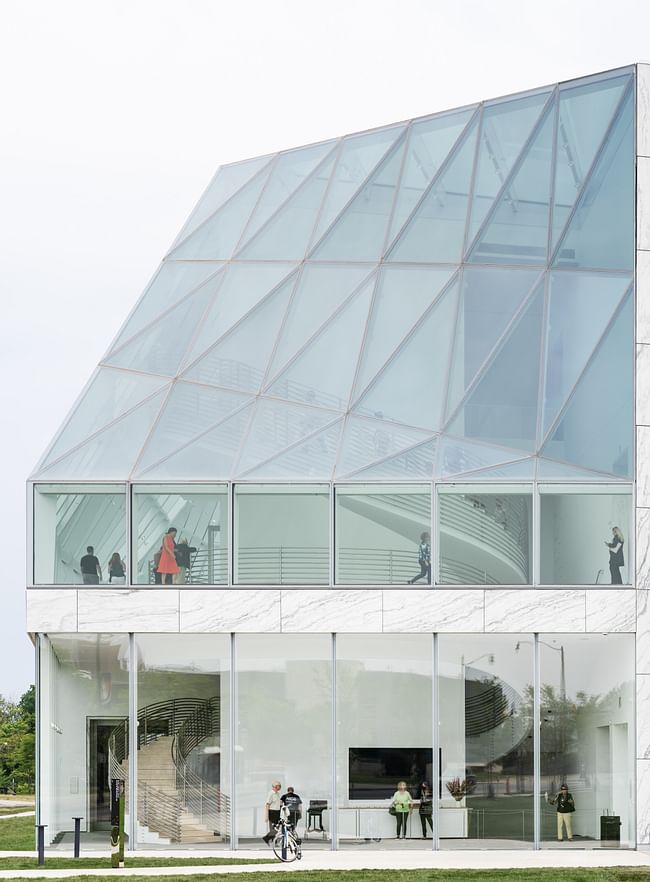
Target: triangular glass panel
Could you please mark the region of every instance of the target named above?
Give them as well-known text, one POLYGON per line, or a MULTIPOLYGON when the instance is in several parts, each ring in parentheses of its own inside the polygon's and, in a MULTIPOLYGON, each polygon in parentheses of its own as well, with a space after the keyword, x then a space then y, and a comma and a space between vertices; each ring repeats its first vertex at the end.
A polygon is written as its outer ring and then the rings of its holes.
POLYGON ((551 274, 549 289, 549 302, 546 329, 545 379, 542 418, 542 438, 547 432, 559 413, 630 284, 630 276, 557 271, 551 274))
POLYGON ((474 477, 482 479, 487 478, 502 479, 532 480, 535 476, 535 468, 536 462, 535 458, 528 458, 473 472, 468 477, 474 477))
POLYGON ((274 377, 333 314, 362 282, 369 274, 369 267, 365 265, 348 264, 344 266, 309 264, 305 264, 292 300, 272 362, 269 375, 274 377))
POLYGON ((258 477, 277 480, 285 478, 331 480, 339 443, 343 420, 339 419, 333 424, 254 469, 246 473, 246 478, 258 477))
POLYGON ((308 407, 269 399, 259 398, 248 435, 237 466, 237 473, 242 474, 262 464, 318 432, 337 418, 336 413, 315 407, 308 407))
POLYGON ((443 436, 439 442, 435 478, 445 479, 454 478, 467 473, 473 473, 479 470, 491 468, 513 461, 517 456, 518 451, 510 449, 504 449, 494 446, 479 444, 467 440, 443 436))
POLYGON ((422 318, 414 330, 352 409, 357 413, 385 420, 392 420, 408 425, 436 430, 440 427, 453 329, 456 313, 458 282, 454 282, 422 318))
POLYGON ((226 260, 231 257, 241 237, 242 233, 267 179, 271 165, 269 163, 259 172, 241 189, 219 209, 206 220, 192 233, 170 252, 169 257, 175 259, 199 259, 226 260))
POLYGON ((511 171, 515 161, 520 154, 551 92, 546 91, 519 98, 486 105, 483 112, 481 127, 468 241, 472 241, 511 171))
POLYGON ((187 221, 175 243, 181 242, 217 210, 252 178, 258 171, 271 162, 272 156, 269 155, 221 166, 187 221))
POLYGON ((242 237, 243 242, 249 241, 278 209, 285 204, 311 174, 328 153, 332 152, 335 142, 329 141, 289 151, 278 155, 271 170, 270 175, 242 237))
POLYGON ((491 361, 485 366, 461 407, 448 426, 449 433, 455 436, 476 439, 527 451, 533 451, 536 445, 537 411, 544 296, 543 284, 540 284, 528 305, 521 314, 491 361))
POLYGON ((364 332, 367 322, 368 312, 375 281, 374 276, 361 289, 330 321, 268 388, 268 394, 291 400, 343 410, 347 409, 364 332))
POLYGON ((253 406, 249 405, 238 411, 211 430, 206 432, 184 447, 139 475, 151 479, 185 479, 224 480, 232 477, 232 468, 247 428, 253 406))
POLYGON ((459 112, 440 115, 414 122, 411 128, 407 149, 407 153, 390 229, 389 242, 393 240, 403 227, 436 173, 456 142, 476 108, 468 108, 459 112))
POLYGON ((179 302, 222 268, 225 264, 216 262, 196 262, 166 261, 162 265, 145 291, 108 352, 111 353, 148 325, 157 320, 170 308, 179 302))
POLYGON ((546 262, 548 243, 549 206, 553 148, 553 126, 554 114, 548 109, 536 127, 536 131, 523 156, 518 162, 487 217, 486 224, 469 256, 469 261, 481 263, 541 264, 546 262))
POLYGON ((289 275, 296 264, 279 262, 277 263, 232 263, 227 269, 224 280, 209 310, 201 322, 197 322, 198 333, 184 364, 190 364, 221 338, 234 325, 289 275))
POLYGON ((628 75, 613 78, 592 80, 577 86, 561 88, 559 96, 559 113, 557 133, 552 232, 552 248, 556 244, 588 174, 598 149, 625 87, 631 81, 628 75))
POLYGON ((355 474, 372 465, 381 463, 393 457, 402 455, 409 450, 432 440, 431 432, 410 428, 379 420, 362 418, 350 414, 347 418, 336 470, 336 476, 341 477, 355 474))
POLYGON ((388 458, 355 473, 350 478, 356 480, 381 479, 418 480, 431 480, 433 475, 436 447, 436 440, 434 439, 410 448, 395 456, 388 458))
POLYGON ((305 256, 335 162, 336 150, 323 162, 309 179, 305 181, 282 207, 253 238, 246 243, 238 254, 240 258, 261 260, 270 259, 302 260, 305 256))
POLYGON ((332 260, 378 260, 383 252, 387 229, 393 205, 397 183, 399 179, 404 151, 404 137, 400 142, 396 145, 338 219, 329 232, 312 253, 313 259, 332 260))
POLYGON ((162 388, 168 381, 163 379, 109 368, 99 368, 80 400, 71 413, 58 436, 40 465, 42 468, 87 439, 96 432, 110 423, 162 388))
POLYGON ((557 266, 589 268, 632 270, 634 265, 635 230, 634 225, 635 176, 633 90, 630 89, 624 104, 580 196, 575 212, 559 245, 554 262, 557 266))
POLYGON ((463 247, 478 124, 476 118, 465 132, 449 161, 444 164, 409 221, 390 251, 387 260, 396 261, 455 263, 460 262, 463 247))
POLYGON ((220 275, 217 280, 209 280, 194 293, 168 312, 160 319, 112 354, 105 360, 106 364, 129 369, 170 376, 175 376, 197 328, 200 327, 207 308, 221 280, 220 275))
POLYGON ((104 479, 127 480, 165 399, 167 392, 163 390, 144 402, 83 444, 39 473, 49 479, 104 479))
POLYGON ((550 440, 545 443, 541 452, 551 458, 574 464, 580 467, 627 477, 633 475, 633 359, 631 343, 634 329, 632 296, 628 295, 606 336, 582 376, 550 440))
POLYGON ((493 267, 465 267, 462 276, 462 284, 447 397, 446 416, 450 416, 466 393, 490 353, 498 343, 506 328, 526 299, 540 276, 539 271, 511 267, 504 269, 493 267))
POLYGON ((221 341, 211 348, 183 374, 185 378, 208 384, 244 391, 258 392, 265 377, 269 360, 296 280, 293 275, 244 317, 221 341))
POLYGON ((439 295, 455 271, 455 267, 420 267, 384 265, 381 270, 371 311, 370 319, 355 385, 355 396, 360 395, 381 369, 403 339, 408 334, 439 295))
POLYGON ((335 167, 322 210, 318 221, 313 239, 313 245, 322 237, 333 221, 361 187, 370 174, 406 128, 401 125, 371 131, 363 134, 346 137, 341 145, 335 167))
POLYGON ((151 466, 187 444, 225 419, 251 399, 248 395, 208 388, 190 383, 178 381, 174 386, 163 411, 154 428, 136 468, 136 473, 141 473, 151 466))
MULTIPOLYGON (((588 480, 593 481, 598 478, 603 479, 605 473, 578 468, 570 465, 546 458, 538 457, 537 474, 537 480, 558 480, 562 479, 577 480, 588 480)), ((608 480, 611 478, 607 475, 608 480)))

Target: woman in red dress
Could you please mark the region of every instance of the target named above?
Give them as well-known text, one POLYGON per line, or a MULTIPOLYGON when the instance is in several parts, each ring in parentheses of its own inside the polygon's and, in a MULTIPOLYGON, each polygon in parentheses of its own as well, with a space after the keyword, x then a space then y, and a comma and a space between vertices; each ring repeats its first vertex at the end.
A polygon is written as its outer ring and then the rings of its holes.
POLYGON ((164 584, 171 585, 174 581, 173 577, 179 573, 180 569, 176 561, 175 554, 175 538, 177 531, 175 527, 170 527, 163 537, 161 551, 160 561, 158 565, 158 573, 162 575, 164 584))

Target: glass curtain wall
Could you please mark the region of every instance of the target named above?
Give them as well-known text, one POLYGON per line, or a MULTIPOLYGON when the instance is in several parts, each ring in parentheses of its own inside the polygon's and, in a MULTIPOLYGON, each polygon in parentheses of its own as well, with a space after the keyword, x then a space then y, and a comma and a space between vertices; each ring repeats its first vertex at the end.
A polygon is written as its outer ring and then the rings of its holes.
POLYGON ((236 679, 237 713, 235 752, 236 764, 237 835, 240 848, 268 848, 261 838, 270 831, 267 819, 267 802, 273 808, 275 797, 269 796, 275 783, 279 784, 278 794, 283 797, 291 786, 303 802, 297 829, 307 848, 330 848, 331 804, 332 641, 330 634, 288 635, 237 635, 236 646, 236 679))
POLYGON ((532 638, 514 635, 440 635, 439 640, 439 667, 438 676, 440 775, 437 789, 441 848, 531 848, 534 836, 533 769, 533 666, 534 644, 532 638))
POLYGON ((124 484, 34 485, 34 525, 33 550, 34 584, 96 584, 112 582, 111 560, 116 555, 121 565, 121 572, 126 573, 125 561, 127 545, 126 498, 124 484))
POLYGON ((222 634, 165 635, 139 635, 136 640, 137 660, 138 750, 137 773, 138 790, 137 831, 138 843, 148 846, 158 845, 230 847, 230 636, 222 634))
MULTIPOLYGON (((110 778, 128 779, 128 707, 129 685, 128 661, 129 635, 94 634, 39 635, 40 680, 39 713, 40 737, 40 822, 46 825, 46 842, 59 842, 71 848, 73 843, 74 816, 82 817, 82 841, 87 844, 107 844, 110 836, 110 778)), ((128 832, 129 801, 127 793, 125 828, 128 832)))
POLYGON ((421 815, 418 807, 427 783, 433 785, 432 697, 433 681, 433 639, 431 634, 357 635, 341 634, 336 637, 336 699, 337 727, 336 763, 337 813, 339 848, 359 847, 431 848, 432 817, 426 818, 427 799, 421 815), (400 797, 411 809, 394 816, 388 812, 401 781, 405 782, 404 796, 400 797), (398 820, 401 837, 397 842, 398 820))
POLYGON ((591 635, 555 635, 540 635, 540 672, 541 690, 540 727, 541 779, 541 837, 543 847, 556 847, 559 839, 578 848, 633 846, 635 841, 634 816, 635 788, 635 739, 634 636, 625 634, 591 635))
POLYGON ((330 539, 329 486, 320 484, 305 485, 236 485, 235 493, 235 582, 240 584, 329 584, 329 553, 330 539))
POLYGON ((485 483, 438 489, 440 558, 438 584, 486 585, 507 584, 523 585, 531 584, 532 533, 532 491, 528 488, 504 485, 490 488, 487 493, 485 483))
POLYGON ((211 585, 228 583, 228 494, 226 485, 142 485, 133 487, 132 533, 134 544, 133 559, 135 563, 134 581, 138 584, 162 584, 163 575, 159 570, 163 536, 174 526, 176 548, 175 559, 178 569, 173 575, 174 584, 211 585))
POLYGON ((336 487, 335 529, 336 567, 335 581, 339 584, 356 584, 373 585, 418 583, 431 585, 431 485, 389 485, 385 486, 357 484, 336 487))
POLYGON ((592 487, 560 486, 540 486, 540 556, 542 584, 631 585, 632 573, 631 561, 633 553, 630 540, 632 533, 632 498, 630 488, 612 486, 592 487))

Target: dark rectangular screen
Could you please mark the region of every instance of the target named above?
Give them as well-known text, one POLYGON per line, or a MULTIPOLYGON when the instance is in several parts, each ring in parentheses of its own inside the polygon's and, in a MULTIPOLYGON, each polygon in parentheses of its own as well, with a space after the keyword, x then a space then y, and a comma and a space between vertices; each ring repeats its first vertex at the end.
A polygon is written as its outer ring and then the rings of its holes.
POLYGON ((388 799, 393 795, 400 780, 406 781, 409 790, 414 798, 418 795, 421 783, 426 780, 431 784, 433 767, 431 748, 349 748, 349 799, 388 799))

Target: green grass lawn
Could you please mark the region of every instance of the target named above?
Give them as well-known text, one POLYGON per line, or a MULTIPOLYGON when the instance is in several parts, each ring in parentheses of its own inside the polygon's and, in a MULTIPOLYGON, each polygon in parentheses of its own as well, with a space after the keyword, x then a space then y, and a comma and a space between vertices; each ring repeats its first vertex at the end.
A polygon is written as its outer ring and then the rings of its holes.
POLYGON ((4 850, 17 851, 33 850, 35 847, 35 819, 33 815, 31 816, 0 819, 0 851, 4 850))
MULTIPOLYGON (((300 871, 300 882, 557 882, 559 878, 564 882, 650 882, 650 870, 630 868, 595 868, 589 869, 547 868, 549 869, 474 870, 404 870, 300 871)), ((277 873, 260 871, 245 874, 229 873, 225 878, 231 882, 277 882, 277 873)), ((201 874, 199 882, 224 882, 224 876, 220 874, 201 874)), ((155 874, 143 876, 129 876, 129 882, 147 882, 156 878, 155 874)), ((68 877, 68 882, 88 882, 99 877, 86 876, 68 877)), ((171 876, 165 876, 165 882, 188 882, 188 876, 171 876)))
MULTIPOLYGON (((134 867, 205 866, 232 865, 265 864, 277 860, 271 851, 268 857, 257 859, 249 859, 233 857, 205 857, 175 858, 135 857, 125 856, 125 867, 134 867)), ((102 858, 91 858, 49 857, 46 852, 46 859, 45 868, 50 869, 66 869, 70 868, 97 869, 110 869, 111 865, 110 855, 102 858)), ((0 870, 38 869, 37 859, 30 857, 0 857, 0 870)))

